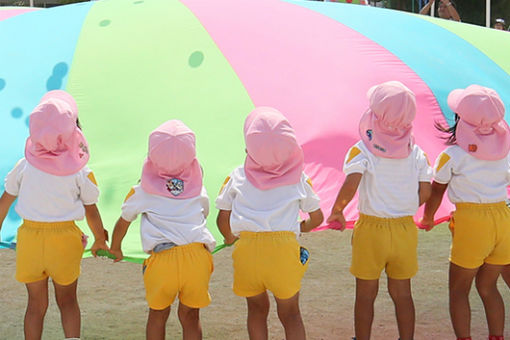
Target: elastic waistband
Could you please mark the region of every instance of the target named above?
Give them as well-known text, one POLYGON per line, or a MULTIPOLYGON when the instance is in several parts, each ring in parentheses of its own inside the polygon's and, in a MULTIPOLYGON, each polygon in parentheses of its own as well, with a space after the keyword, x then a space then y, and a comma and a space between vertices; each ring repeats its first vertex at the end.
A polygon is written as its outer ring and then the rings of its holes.
POLYGON ((48 222, 43 222, 27 220, 23 220, 23 224, 22 225, 28 228, 37 229, 63 229, 71 227, 76 227, 76 225, 74 221, 70 221, 48 222))
POLYGON ((456 203, 455 205, 457 210, 475 209, 479 210, 492 209, 496 208, 497 209, 504 208, 508 208, 505 201, 500 201, 502 202, 488 203, 456 203))
POLYGON ((381 224, 405 223, 414 223, 413 217, 411 216, 407 216, 391 218, 386 218, 368 215, 362 214, 360 214, 359 220, 365 222, 381 224))
POLYGON ((152 251, 151 253, 154 255, 167 254, 171 252, 187 252, 194 251, 194 250, 202 248, 207 250, 205 244, 196 242, 192 243, 183 245, 177 245, 171 248, 167 249, 157 252, 152 251))
POLYGON ((287 239, 291 238, 296 239, 296 234, 293 232, 289 231, 285 231, 263 232, 255 232, 243 231, 241 232, 240 233, 240 238, 249 239, 274 239, 276 238, 287 239))

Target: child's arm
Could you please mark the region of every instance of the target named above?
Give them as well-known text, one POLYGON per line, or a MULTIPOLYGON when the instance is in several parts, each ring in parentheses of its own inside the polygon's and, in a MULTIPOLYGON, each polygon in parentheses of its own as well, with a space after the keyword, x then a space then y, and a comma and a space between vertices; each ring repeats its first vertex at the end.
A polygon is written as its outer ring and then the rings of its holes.
POLYGON ((308 232, 312 230, 318 226, 323 222, 324 218, 323 214, 320 208, 316 210, 309 213, 309 218, 300 222, 300 228, 301 232, 308 232))
POLYGON ((351 201, 355 194, 362 178, 362 173, 352 173, 347 176, 338 194, 330 215, 327 220, 328 223, 337 222, 340 224, 340 230, 343 231, 346 223, 343 211, 347 204, 351 201))
POLYGON ((230 245, 234 243, 236 241, 237 237, 233 235, 231 230, 230 221, 231 211, 229 210, 219 210, 219 211, 216 222, 219 230, 222 235, 223 235, 224 239, 224 244, 226 245, 230 245))
POLYGON ((419 182, 419 206, 421 206, 423 204, 430 198, 431 194, 431 183, 429 182, 419 182))
POLYGON ((85 214, 88 225, 93 234, 95 239, 93 244, 91 248, 91 251, 94 256, 98 256, 96 254, 97 250, 101 249, 106 251, 110 250, 109 249, 106 243, 105 234, 101 217, 97 208, 96 204, 92 204, 90 205, 84 205, 85 210, 85 214))
POLYGON ((7 215, 10 208, 10 207, 17 197, 17 196, 12 195, 4 191, 4 192, 0 198, 0 231, 4 220, 7 215))
POLYGON ((116 223, 112 236, 112 241, 110 251, 111 254, 115 256, 114 262, 120 262, 123 258, 123 254, 121 249, 121 245, 122 241, 126 234, 131 222, 128 221, 120 217, 116 223))
POLYGON ((434 226, 434 216, 440 205, 442 201, 443 196, 447 188, 447 184, 443 184, 433 181, 431 187, 431 194, 428 200, 426 201, 425 206, 424 213, 423 217, 420 222, 422 225, 427 226, 426 231, 430 231, 434 226))

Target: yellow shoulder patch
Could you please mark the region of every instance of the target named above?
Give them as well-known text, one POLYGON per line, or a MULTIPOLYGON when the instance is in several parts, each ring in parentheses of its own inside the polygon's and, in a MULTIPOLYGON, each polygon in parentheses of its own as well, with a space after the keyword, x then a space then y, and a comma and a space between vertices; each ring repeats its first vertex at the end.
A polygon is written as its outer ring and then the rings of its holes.
POLYGON ((87 177, 93 184, 97 186, 97 183, 94 175, 93 172, 90 172, 87 176, 87 177))
POLYGON ((131 188, 131 190, 129 192, 126 196, 124 202, 126 202, 135 192, 134 188, 131 188))
POLYGON ((313 188, 312 182, 310 178, 309 177, 306 181, 310 186, 311 187, 313 188))
POLYGON ((444 153, 443 152, 440 156, 439 161, 437 165, 436 171, 438 172, 450 159, 450 156, 448 154, 444 153))
POLYGON ((430 166, 430 162, 427 154, 424 152, 424 155, 426 159, 428 165, 430 166))
POLYGON ((219 193, 221 193, 223 190, 225 186, 228 182, 230 180, 230 176, 227 176, 225 180, 220 189, 219 193))
POLYGON ((361 153, 361 151, 360 149, 356 147, 352 147, 349 152, 349 155, 347 159, 346 163, 348 163, 354 158, 361 153))

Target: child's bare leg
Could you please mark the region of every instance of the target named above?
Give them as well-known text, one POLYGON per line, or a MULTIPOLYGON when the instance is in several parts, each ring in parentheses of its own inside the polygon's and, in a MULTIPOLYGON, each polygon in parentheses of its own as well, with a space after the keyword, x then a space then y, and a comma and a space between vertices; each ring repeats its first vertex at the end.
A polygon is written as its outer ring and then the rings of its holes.
POLYGON ((394 303, 400 338, 402 340, 412 340, 414 336, 415 322, 415 310, 411 290, 411 279, 399 280, 388 278, 388 291, 394 303))
POLYGON ((357 340, 366 340, 370 339, 372 322, 373 322, 374 312, 374 302, 378 292, 379 280, 364 280, 356 278, 356 297, 354 311, 355 334, 357 340))
POLYGON ((509 288, 510 288, 510 265, 505 265, 502 270, 501 275, 509 288))
POLYGON ((277 305, 277 312, 280 320, 285 330, 286 338, 288 340, 306 340, 306 335, 304 325, 301 316, 299 306, 299 292, 292 297, 288 299, 281 299, 275 298, 277 305))
POLYGON ((248 309, 247 326, 250 340, 267 340, 268 338, 267 319, 269 311, 269 299, 266 291, 258 295, 251 297, 247 297, 247 305, 248 309))
POLYGON ((55 293, 56 301, 60 311, 62 325, 64 332, 66 338, 80 338, 81 316, 76 293, 77 289, 77 280, 71 284, 66 286, 63 286, 53 282, 55 293))
POLYGON ((449 289, 450 313, 452 324, 455 334, 459 338, 465 338, 470 337, 470 327, 471 313, 469 301, 469 294, 473 280, 477 273, 478 268, 472 269, 463 268, 450 262, 449 279, 449 289))
POLYGON ((25 340, 41 340, 44 318, 48 305, 48 278, 35 282, 26 284, 28 295, 28 302, 24 320, 24 328, 25 340))
POLYGON ((170 313, 170 306, 165 309, 161 310, 155 310, 150 307, 146 328, 146 340, 164 340, 165 338, 166 323, 170 313))
POLYGON ((505 310, 504 303, 500 294, 497 288, 497 281, 500 273, 504 266, 498 265, 484 264, 479 270, 476 276, 476 286, 479 294, 483 302, 488 325, 489 334, 496 336, 503 336, 504 334, 505 310))
POLYGON ((199 316, 200 308, 192 308, 185 305, 179 302, 178 312, 178 316, 183 329, 183 340, 202 340, 202 331, 199 316))

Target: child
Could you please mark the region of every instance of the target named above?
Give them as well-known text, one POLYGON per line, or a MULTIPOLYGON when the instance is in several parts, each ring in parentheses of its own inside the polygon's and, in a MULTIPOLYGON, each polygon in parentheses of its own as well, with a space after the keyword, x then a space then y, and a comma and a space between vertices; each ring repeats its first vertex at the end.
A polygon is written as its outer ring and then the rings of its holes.
POLYGON ((507 196, 506 188, 510 181, 510 130, 504 119, 504 104, 494 90, 476 85, 472 85, 464 89, 453 90, 448 97, 448 105, 456 114, 456 124, 450 128, 441 130, 449 133, 447 144, 451 145, 440 154, 436 161, 431 196, 426 204, 422 223, 432 228, 434 224, 434 215, 440 205, 444 193, 447 188, 450 201, 456 205, 456 209, 451 218, 452 243, 450 259, 449 283, 450 297, 450 314, 454 330, 458 339, 470 339, 470 318, 469 293, 473 279, 477 275, 476 286, 484 304, 491 340, 503 340, 504 324, 504 304, 495 284, 504 265, 510 264, 510 212, 505 203, 507 196))
POLYGON ((59 90, 47 93, 31 114, 29 127, 30 135, 26 142, 25 157, 19 161, 5 179, 5 191, 0 199, 0 227, 11 205, 17 197, 16 211, 24 220, 17 234, 16 279, 26 284, 28 295, 28 302, 24 322, 25 340, 40 339, 42 335, 44 317, 48 304, 48 276, 52 279, 66 339, 78 339, 80 335, 80 311, 76 295, 77 281, 80 271, 80 264, 84 248, 84 236, 73 220, 86 219, 96 239, 91 249, 94 256, 99 249, 107 250, 103 226, 96 204, 98 199, 99 191, 92 172, 86 165, 89 158, 87 142, 77 123, 78 115, 76 103, 70 94, 59 90))
POLYGON ((211 252, 215 247, 215 240, 205 225, 209 209, 209 200, 202 182, 202 170, 196 157, 194 133, 179 120, 170 120, 160 126, 149 135, 149 152, 142 171, 141 184, 133 187, 127 196, 122 208, 122 214, 116 224, 112 237, 111 252, 116 258, 116 262, 122 259, 121 243, 131 222, 135 220, 138 214, 142 214, 140 231, 144 251, 150 254, 143 267, 147 301, 150 308, 146 329, 147 340, 165 339, 165 328, 172 304, 177 294, 179 295, 178 315, 183 329, 183 340, 202 339, 202 332, 199 317, 199 309, 209 305, 211 300, 208 291, 209 280, 213 269, 213 264, 211 252))
POLYGON ((233 287, 234 293, 247 299, 248 315, 247 326, 250 340, 268 339, 267 320, 269 306, 268 289, 274 294, 277 305, 278 315, 285 330, 286 339, 299 340, 305 339, 305 331, 299 308, 299 295, 301 280, 308 266, 308 251, 299 245, 297 238, 301 232, 308 232, 322 223, 323 217, 319 205, 319 199, 312 189, 310 180, 303 172, 303 152, 296 139, 293 129, 285 117, 275 109, 267 107, 261 107, 253 110, 246 119, 244 129, 247 156, 244 165, 235 169, 227 179, 216 201, 216 207, 220 210, 217 219, 218 228, 225 238, 225 244, 232 244, 238 237, 233 254, 234 280, 233 287), (309 213, 309 219, 298 222, 299 210, 309 213))
POLYGON ((415 317, 414 306, 411 291, 411 278, 417 273, 417 229, 412 217, 430 193, 431 170, 424 152, 414 143, 412 135, 412 122, 415 116, 416 107, 414 94, 400 82, 390 81, 373 87, 368 91, 369 109, 362 117, 359 126, 361 140, 350 149, 345 159, 344 171, 347 176, 339 192, 327 222, 340 225, 340 230, 344 230, 346 221, 342 211, 352 199, 359 187, 359 206, 360 216, 355 225, 352 238, 352 260, 350 272, 356 277, 355 323, 356 340, 365 340, 370 338, 374 309, 374 302, 377 295, 380 274, 384 268, 388 277, 388 291, 395 305, 400 340, 413 340, 415 317))

